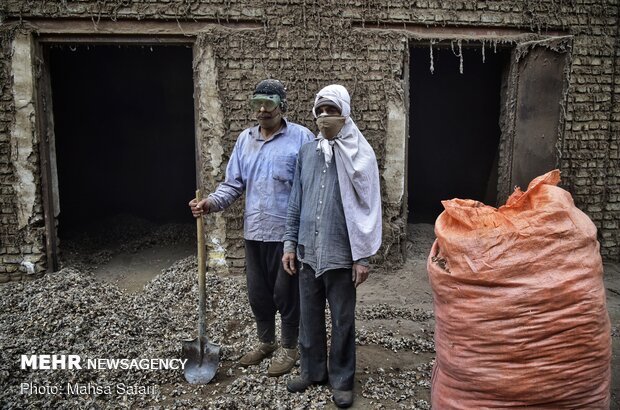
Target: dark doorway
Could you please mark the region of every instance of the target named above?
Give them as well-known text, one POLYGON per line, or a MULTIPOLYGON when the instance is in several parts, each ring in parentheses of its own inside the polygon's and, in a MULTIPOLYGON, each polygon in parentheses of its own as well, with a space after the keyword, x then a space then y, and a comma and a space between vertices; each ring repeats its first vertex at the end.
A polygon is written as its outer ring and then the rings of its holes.
POLYGON ((94 221, 101 221, 121 215, 128 215, 157 224, 193 221, 186 204, 193 195, 196 184, 192 55, 192 46, 90 45, 47 45, 51 79, 59 204, 58 235, 61 239, 75 231, 85 229, 94 221))
POLYGON ((412 48, 410 56, 410 124, 408 191, 409 223, 432 223, 443 210, 441 200, 456 198, 473 199, 495 206, 497 198, 497 160, 500 131, 500 98, 502 94, 502 77, 509 64, 510 55, 509 50, 486 50, 483 63, 482 47, 462 48, 462 61, 463 73, 459 73, 461 60, 450 47, 445 48, 433 47, 432 73, 428 46, 412 48))

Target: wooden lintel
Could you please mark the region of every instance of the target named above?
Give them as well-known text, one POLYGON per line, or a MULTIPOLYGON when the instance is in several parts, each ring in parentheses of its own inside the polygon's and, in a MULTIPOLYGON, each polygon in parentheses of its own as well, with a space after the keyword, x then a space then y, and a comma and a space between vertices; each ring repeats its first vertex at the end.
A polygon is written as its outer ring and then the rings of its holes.
POLYGON ((108 35, 101 33, 95 35, 77 34, 73 33, 71 34, 42 34, 36 39, 41 43, 53 43, 72 44, 76 43, 99 44, 138 44, 147 45, 170 44, 187 44, 191 45, 195 40, 195 36, 188 35, 186 36, 157 34, 155 35, 108 35))
MULTIPOLYGON (((121 36, 142 36, 150 38, 161 37, 161 41, 174 41, 172 38, 165 40, 164 37, 175 36, 181 41, 185 38, 195 37, 198 33, 213 27, 225 27, 235 29, 263 29, 262 23, 251 20, 223 20, 219 21, 213 19, 192 21, 172 20, 126 20, 61 18, 57 19, 41 18, 35 18, 21 21, 32 27, 45 38, 49 35, 104 36, 116 35, 121 36)), ((353 22, 354 29, 402 31, 407 35, 419 39, 475 39, 484 40, 503 39, 507 40, 521 38, 525 36, 537 35, 546 37, 566 36, 567 32, 550 30, 542 33, 535 33, 525 30, 507 27, 491 27, 437 26, 405 22, 401 23, 389 22, 374 24, 366 22, 353 22)), ((18 23, 20 21, 8 19, 5 24, 18 23)))
POLYGON ((156 20, 118 20, 114 21, 107 19, 61 19, 31 19, 19 21, 7 19, 6 24, 26 24, 34 29, 44 38, 48 36, 64 36, 68 35, 81 36, 129 36, 159 37, 163 38, 170 36, 176 36, 180 39, 194 37, 200 32, 213 27, 226 27, 236 29, 261 29, 262 24, 251 21, 237 21, 219 22, 215 20, 196 21, 156 20))
POLYGON ((474 27, 452 26, 437 26, 418 24, 413 24, 405 22, 401 23, 397 23, 393 22, 389 23, 373 24, 357 22, 353 25, 356 29, 400 31, 409 36, 420 39, 439 39, 454 40, 461 39, 484 40, 503 40, 518 39, 525 36, 538 35, 544 37, 554 37, 567 35, 567 32, 557 31, 547 31, 543 33, 534 33, 529 31, 507 27, 474 27))

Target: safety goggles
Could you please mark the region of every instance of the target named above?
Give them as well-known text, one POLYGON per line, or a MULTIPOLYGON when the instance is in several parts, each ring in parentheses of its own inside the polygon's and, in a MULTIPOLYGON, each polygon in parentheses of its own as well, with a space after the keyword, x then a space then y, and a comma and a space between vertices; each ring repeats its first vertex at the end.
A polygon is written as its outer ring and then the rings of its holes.
POLYGON ((264 108, 264 111, 268 112, 272 111, 280 105, 281 101, 280 97, 277 95, 260 94, 256 94, 252 96, 250 102, 250 106, 253 111, 257 112, 264 108))

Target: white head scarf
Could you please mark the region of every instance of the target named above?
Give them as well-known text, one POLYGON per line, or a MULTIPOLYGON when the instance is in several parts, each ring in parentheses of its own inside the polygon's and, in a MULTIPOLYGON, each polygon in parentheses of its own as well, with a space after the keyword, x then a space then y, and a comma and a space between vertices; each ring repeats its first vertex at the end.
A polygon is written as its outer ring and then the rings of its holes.
POLYGON ((378 167, 374 151, 350 117, 350 97, 345 87, 335 84, 324 88, 316 95, 313 113, 317 118, 316 104, 320 98, 326 98, 338 105, 342 116, 346 119, 344 125, 335 139, 328 141, 320 132, 317 137, 318 144, 317 148, 323 151, 327 163, 331 162, 332 155, 335 156, 341 195, 353 259, 355 261, 375 255, 381 245, 382 231, 381 198, 378 167))

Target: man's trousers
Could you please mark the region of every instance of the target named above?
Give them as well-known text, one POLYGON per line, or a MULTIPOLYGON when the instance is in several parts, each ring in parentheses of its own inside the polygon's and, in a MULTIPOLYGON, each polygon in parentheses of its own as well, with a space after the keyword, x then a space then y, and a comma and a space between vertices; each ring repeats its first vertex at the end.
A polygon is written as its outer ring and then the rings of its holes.
POLYGON ((282 324, 281 333, 281 345, 288 348, 297 348, 299 327, 299 296, 298 275, 290 276, 284 270, 282 264, 283 246, 282 242, 266 242, 245 240, 247 282, 249 302, 257 324, 258 340, 268 343, 275 341, 275 318, 276 312, 280 312, 282 324))
POLYGON ((329 379, 332 388, 340 390, 352 390, 354 386, 354 380, 356 359, 355 342, 355 315, 356 291, 352 277, 352 268, 329 270, 317 278, 313 269, 308 264, 302 264, 299 274, 300 288, 300 337, 301 371, 302 377, 314 382, 320 382, 329 379), (332 326, 331 339, 328 362, 325 312, 326 300, 329 304, 332 326))

